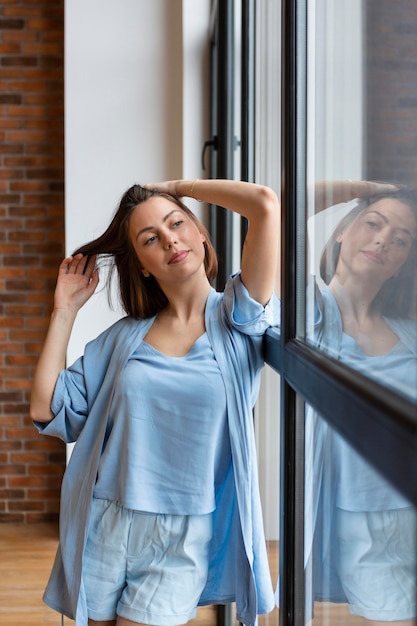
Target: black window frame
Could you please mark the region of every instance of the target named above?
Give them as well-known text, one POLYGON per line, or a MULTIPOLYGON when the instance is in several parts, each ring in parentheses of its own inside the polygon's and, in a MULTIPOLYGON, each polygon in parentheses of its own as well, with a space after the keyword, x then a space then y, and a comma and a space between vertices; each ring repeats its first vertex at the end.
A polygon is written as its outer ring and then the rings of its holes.
POLYGON ((297 338, 296 320, 298 311, 305 309, 305 296, 299 293, 297 285, 305 283, 304 271, 306 186, 306 112, 307 100, 306 75, 307 59, 306 55, 307 11, 306 0, 282 0, 282 130, 283 134, 281 179, 283 268, 282 279, 282 325, 279 333, 273 328, 267 333, 265 347, 266 362, 281 375, 281 479, 280 624, 304 624, 304 598, 303 579, 304 559, 299 546, 304 522, 303 517, 304 434, 303 429, 303 412, 297 409, 297 396, 312 406, 359 452, 417 507, 417 407, 412 402, 365 377, 297 338))
MULTIPOLYGON (((265 360, 281 377, 280 432, 281 466, 280 506, 280 625, 304 625, 304 558, 301 539, 304 526, 303 496, 304 484, 304 403, 308 403, 388 480, 417 507, 417 406, 403 397, 368 379, 297 337, 297 315, 303 317, 305 309, 305 289, 300 292, 299 285, 305 285, 306 130, 307 0, 282 0, 282 57, 281 61, 282 97, 281 120, 282 134, 281 192, 282 214, 282 322, 280 330, 270 329, 265 337, 265 360)), ((234 91, 233 85, 234 59, 233 6, 239 0, 217 0, 213 5, 212 26, 212 134, 209 142, 213 147, 210 175, 217 178, 233 176, 233 151, 237 148, 233 129, 234 91)), ((254 52, 255 48, 255 0, 242 0, 241 115, 241 179, 254 181, 255 101, 254 52)), ((222 289, 230 271, 229 253, 233 236, 233 228, 224 211, 212 206, 212 233, 223 262, 217 286, 222 289)), ((242 221, 242 239, 246 226, 242 221)))

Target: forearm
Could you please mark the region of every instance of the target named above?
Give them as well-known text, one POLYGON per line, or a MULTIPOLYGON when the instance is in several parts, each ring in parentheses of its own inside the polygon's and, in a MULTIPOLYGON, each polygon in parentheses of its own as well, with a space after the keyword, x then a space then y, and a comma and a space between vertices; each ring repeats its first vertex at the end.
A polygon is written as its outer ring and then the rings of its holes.
POLYGON ((61 370, 65 368, 66 360, 66 353, 72 329, 75 319, 76 313, 72 311, 60 309, 55 309, 52 314, 49 327, 45 341, 35 372, 32 388, 30 408, 30 415, 33 420, 44 422, 50 421, 54 417, 51 408, 52 399, 58 377, 61 370))
POLYGON ((319 181, 314 184, 314 204, 315 202, 314 212, 318 213, 327 208, 343 202, 347 202, 356 198, 366 198, 377 194, 395 191, 396 187, 391 184, 368 181, 340 180, 338 181, 319 181))
POLYGON ((278 202, 276 195, 273 190, 268 187, 258 184, 241 181, 218 179, 198 179, 196 180, 181 180, 175 181, 175 194, 180 197, 184 196, 193 198, 200 201, 224 207, 235 212, 249 220, 260 218, 260 211, 267 210, 274 204, 278 202))
POLYGON ((274 191, 268 187, 258 184, 229 180, 218 180, 177 181, 176 186, 178 195, 187 195, 196 199, 224 207, 240 215, 248 220, 248 229, 243 248, 241 265, 242 279, 252 297, 264 305, 269 301, 274 285, 277 287, 276 276, 280 254, 280 203, 274 191))

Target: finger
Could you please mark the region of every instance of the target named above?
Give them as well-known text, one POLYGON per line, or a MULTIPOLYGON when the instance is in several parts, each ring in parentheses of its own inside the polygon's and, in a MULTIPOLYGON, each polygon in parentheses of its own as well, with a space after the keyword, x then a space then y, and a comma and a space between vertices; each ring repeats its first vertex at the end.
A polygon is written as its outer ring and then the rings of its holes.
POLYGON ((97 286, 99 283, 99 270, 96 268, 93 272, 90 279, 89 285, 92 291, 93 293, 97 287, 97 286))
POLYGON ((62 273, 68 273, 68 269, 73 260, 74 257, 73 256, 69 256, 62 260, 62 261, 59 267, 59 272, 62 273))
POLYGON ((85 257, 87 261, 85 266, 84 269, 84 274, 91 278, 96 268, 96 255, 90 255, 92 256, 85 257))
POLYGON ((160 182, 148 183, 142 186, 149 191, 154 191, 163 192, 167 193, 171 195, 175 195, 175 181, 164 181, 160 182))
POLYGON ((80 253, 73 257, 71 261, 68 266, 68 272, 76 274, 84 274, 86 266, 88 262, 89 257, 80 253))
POLYGON ((353 181, 353 190, 357 197, 363 197, 375 195, 381 193, 389 193, 397 191, 398 187, 394 184, 372 181, 353 181))

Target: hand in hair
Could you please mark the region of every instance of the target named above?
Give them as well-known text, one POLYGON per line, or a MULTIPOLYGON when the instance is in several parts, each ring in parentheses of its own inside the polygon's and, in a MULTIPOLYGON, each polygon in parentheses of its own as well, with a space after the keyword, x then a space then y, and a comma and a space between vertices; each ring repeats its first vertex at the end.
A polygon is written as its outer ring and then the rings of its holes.
POLYGON ((84 305, 94 292, 98 284, 99 280, 98 271, 95 266, 95 256, 90 257, 79 254, 65 258, 60 265, 54 299, 54 309, 63 309, 77 312, 84 305))

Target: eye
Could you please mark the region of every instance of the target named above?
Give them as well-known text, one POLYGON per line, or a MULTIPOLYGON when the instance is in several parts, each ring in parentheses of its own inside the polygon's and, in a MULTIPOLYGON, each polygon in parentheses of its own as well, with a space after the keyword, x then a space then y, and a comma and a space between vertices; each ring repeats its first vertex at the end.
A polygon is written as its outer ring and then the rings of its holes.
POLYGON ((376 221, 368 219, 366 222, 366 223, 369 227, 374 229, 378 227, 378 223, 376 221))
POLYGON ((184 220, 178 220, 173 223, 173 228, 177 228, 183 224, 184 220))
POLYGON ((406 240, 400 237, 393 237, 392 239, 392 243, 395 245, 403 247, 405 247, 407 244, 406 240))
POLYGON ((152 235, 152 236, 145 240, 144 245, 146 246, 151 244, 158 239, 156 235, 152 235))

